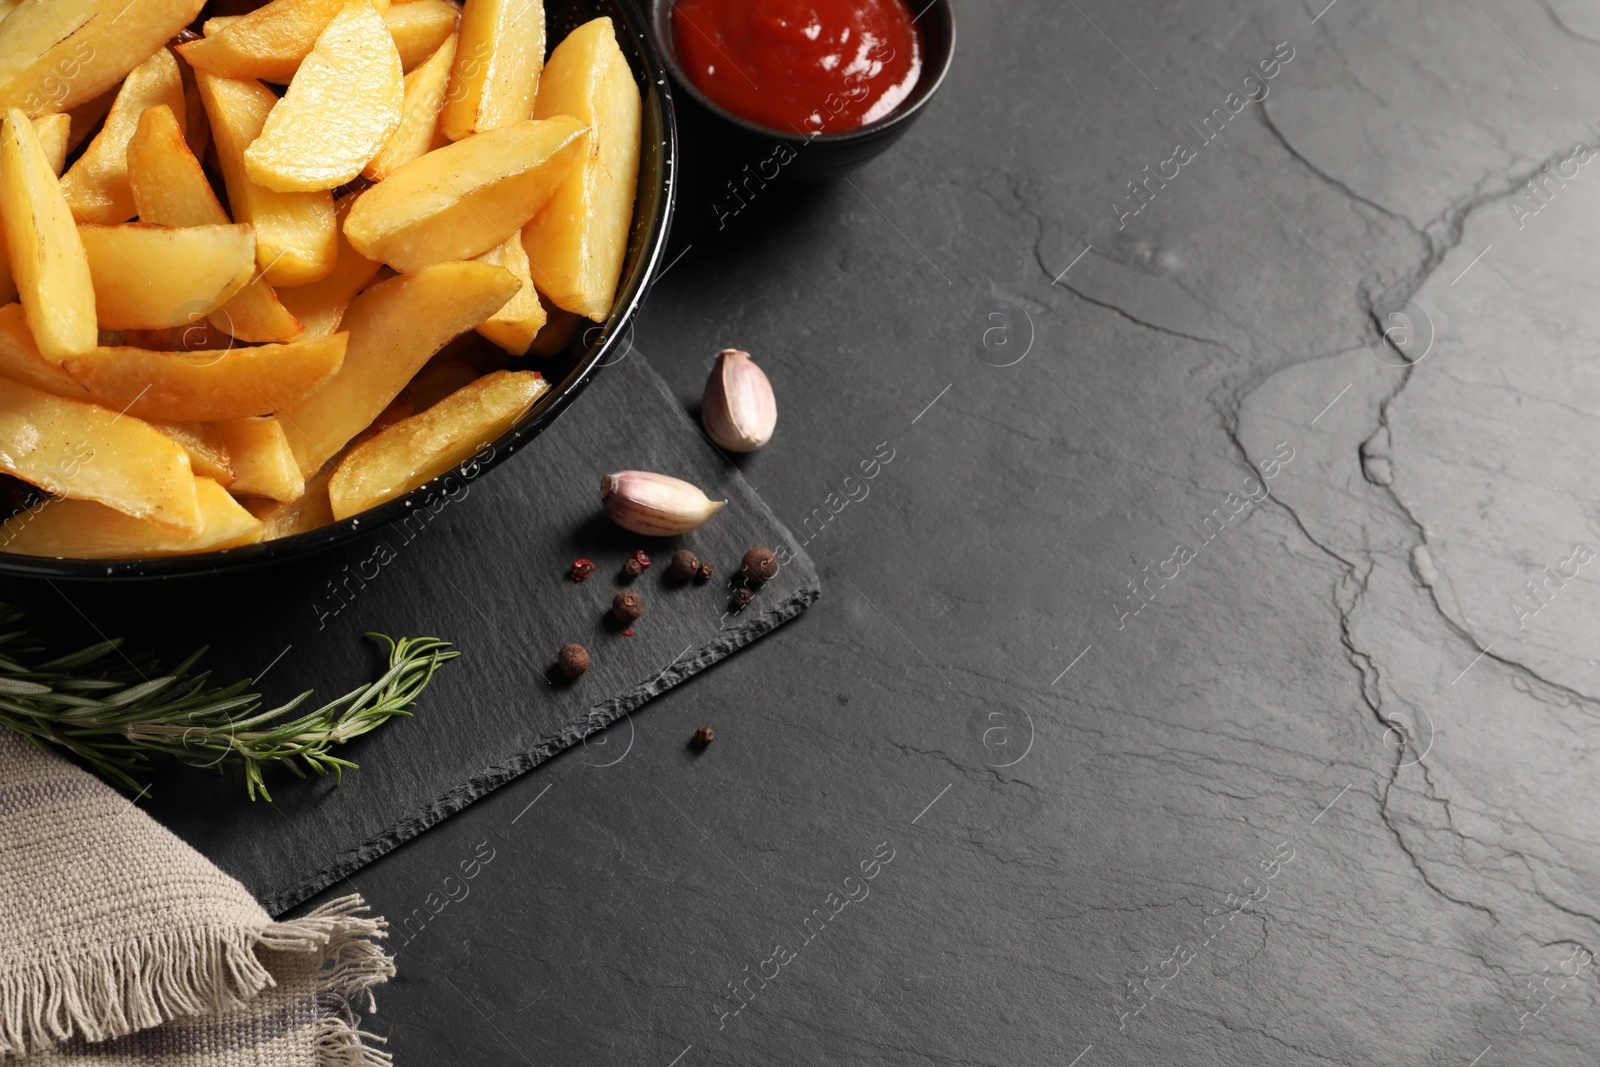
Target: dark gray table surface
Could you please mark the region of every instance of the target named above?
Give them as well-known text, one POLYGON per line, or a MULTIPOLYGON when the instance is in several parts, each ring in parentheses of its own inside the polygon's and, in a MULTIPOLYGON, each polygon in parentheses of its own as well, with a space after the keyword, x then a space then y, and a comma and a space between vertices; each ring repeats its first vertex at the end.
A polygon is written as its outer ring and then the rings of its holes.
POLYGON ((399 971, 372 1020, 402 1064, 1282 1064, 1593 1064, 1596 1045, 1600 779, 1589 760, 1600 738, 1594 466, 1600 176, 1577 145, 1600 143, 1600 15, 1575 1, 1137 3, 956 0, 961 50, 943 92, 900 146, 847 181, 805 190, 765 189, 717 232, 712 167, 685 185, 672 265, 637 328, 637 346, 689 404, 717 347, 747 347, 773 377, 782 405, 777 438, 741 469, 816 560, 827 596, 797 621, 633 715, 626 758, 571 750, 355 875, 353 883, 396 924, 399 971), (1288 49, 1260 104, 1243 100, 1248 72, 1288 49), (879 450, 892 456, 863 499, 852 475, 879 450), (1152 200, 1133 216, 1126 184, 1150 166, 1152 200), (444 880, 477 859, 468 893, 445 897, 444 880), (683 744, 705 722, 719 739, 698 759, 683 744))

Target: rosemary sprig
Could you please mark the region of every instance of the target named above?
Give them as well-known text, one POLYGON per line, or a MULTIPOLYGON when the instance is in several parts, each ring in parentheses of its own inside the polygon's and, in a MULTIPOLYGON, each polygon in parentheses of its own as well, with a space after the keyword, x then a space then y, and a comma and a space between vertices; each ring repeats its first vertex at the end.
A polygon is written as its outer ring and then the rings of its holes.
POLYGON ((302 778, 307 770, 338 777, 357 764, 332 753, 336 746, 374 730, 394 716, 404 716, 441 664, 460 655, 448 643, 431 637, 392 639, 379 633, 368 634, 389 646, 388 668, 380 678, 307 713, 292 715, 313 694, 308 690, 276 708, 261 710, 262 697, 248 690, 251 678, 220 688, 207 688, 210 671, 191 672, 207 649, 198 650, 166 673, 152 659, 131 660, 121 652, 122 639, 108 640, 62 657, 41 661, 43 650, 20 626, 22 613, 0 602, 0 724, 24 736, 43 750, 52 744, 69 751, 118 784, 138 790, 134 774, 148 767, 152 755, 166 755, 200 767, 242 766, 248 795, 271 800, 261 770, 269 762, 281 763, 302 778))

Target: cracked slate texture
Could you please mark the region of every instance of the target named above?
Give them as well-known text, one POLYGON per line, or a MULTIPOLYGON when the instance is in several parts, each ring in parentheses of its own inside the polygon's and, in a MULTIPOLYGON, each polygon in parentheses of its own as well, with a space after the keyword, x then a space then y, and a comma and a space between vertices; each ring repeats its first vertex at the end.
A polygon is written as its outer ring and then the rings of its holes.
POLYGON ((1586 569, 1520 631, 1508 599, 1585 535, 1595 382, 1587 366, 1600 317, 1590 296, 1600 167, 1591 165, 1518 230, 1508 199, 1540 166, 1600 137, 1600 19, 1574 0, 1301 4, 956 0, 960 50, 946 87, 903 142, 845 183, 764 191, 720 233, 710 203, 723 173, 689 137, 673 268, 654 291, 636 339, 687 405, 697 399, 706 355, 728 344, 750 349, 775 382, 782 412, 775 441, 738 467, 812 554, 830 594, 796 623, 633 715, 624 758, 591 748, 562 755, 356 875, 352 882, 395 922, 414 916, 376 1019, 400 1062, 736 1064, 1593 1064, 1596 970, 1559 984, 1563 963, 1597 947, 1595 571, 1586 569), (1296 58, 1142 213, 1118 230, 1112 198, 1283 40, 1296 58), (1120 630, 1111 592, 1166 557, 1283 442, 1295 450, 1264 503, 1247 507, 1120 630), (800 926, 882 841, 896 850, 869 890, 807 943, 800 926), (883 441, 896 453, 865 499, 803 527, 883 441), (727 993, 778 946, 796 957, 735 1017, 727 993), (1196 956, 1136 1017, 1127 985, 1164 972, 1180 943, 1196 956), (438 895, 482 841, 495 852, 458 902, 438 895), (1402 321, 1428 354, 1408 367, 1381 335, 1402 321), (1212 934, 1206 915, 1265 885, 1269 895, 1212 934), (1268 883, 1260 862, 1283 842, 1296 858, 1268 883), (705 721, 719 739, 698 757, 683 742, 705 721))

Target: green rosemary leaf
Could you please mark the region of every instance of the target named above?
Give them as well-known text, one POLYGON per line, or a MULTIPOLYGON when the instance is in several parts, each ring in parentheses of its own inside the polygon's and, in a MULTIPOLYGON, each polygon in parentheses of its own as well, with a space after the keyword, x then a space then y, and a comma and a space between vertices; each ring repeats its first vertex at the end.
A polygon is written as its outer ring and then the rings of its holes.
POLYGON ((120 638, 101 642, 79 651, 38 665, 34 670, 42 673, 53 672, 65 672, 106 657, 107 653, 118 650, 123 642, 120 638))
MULTIPOLYGON (((410 709, 441 664, 460 655, 449 643, 432 637, 392 639, 382 634, 369 634, 386 645, 388 665, 382 676, 311 711, 300 710, 312 694, 308 691, 265 710, 249 679, 218 688, 209 687, 209 672, 193 670, 206 650, 198 650, 169 672, 148 661, 125 658, 119 640, 103 641, 74 653, 33 664, 40 651, 21 629, 0 634, 0 645, 19 642, 0 658, 0 722, 45 751, 51 744, 73 754, 104 776, 131 790, 140 788, 133 775, 157 755, 220 771, 229 766, 242 768, 247 796, 272 801, 262 772, 265 764, 280 764, 302 778, 308 771, 342 780, 342 770, 358 766, 331 749, 372 731, 394 717, 411 715, 410 709)), ((0 602, 0 627, 18 623, 22 614, 0 602)))

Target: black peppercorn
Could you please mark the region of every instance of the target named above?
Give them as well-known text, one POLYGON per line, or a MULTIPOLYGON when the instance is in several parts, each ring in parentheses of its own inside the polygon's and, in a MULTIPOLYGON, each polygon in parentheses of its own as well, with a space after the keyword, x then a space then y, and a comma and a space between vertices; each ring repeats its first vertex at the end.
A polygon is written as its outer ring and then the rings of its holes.
POLYGON ((754 594, 748 589, 742 587, 734 591, 733 600, 737 610, 742 610, 750 605, 754 598, 754 594))
POLYGON ((698 581, 702 582, 707 582, 714 576, 714 569, 710 563, 701 563, 698 569, 697 576, 698 581))
POLYGON ((626 624, 630 624, 638 619, 642 614, 642 599, 639 594, 630 590, 622 590, 617 593, 613 599, 612 614, 617 621, 626 624))
POLYGON ((693 743, 698 747, 703 748, 707 746, 715 740, 715 731, 710 725, 703 725, 697 729, 693 737, 693 743))
POLYGON ((741 573, 745 579, 761 584, 776 576, 779 566, 775 556, 769 549, 759 547, 748 550, 742 560, 741 573))
POLYGON ((671 560, 670 571, 672 577, 680 581, 689 581, 700 568, 699 560, 693 552, 687 549, 680 549, 674 553, 671 560))
POLYGON ((630 558, 623 564, 622 573, 629 580, 636 578, 642 573, 643 567, 635 558, 630 558))
POLYGON ((590 666, 589 652, 582 645, 574 643, 568 643, 561 647, 558 657, 558 667, 561 673, 568 679, 575 679, 587 672, 590 666))

